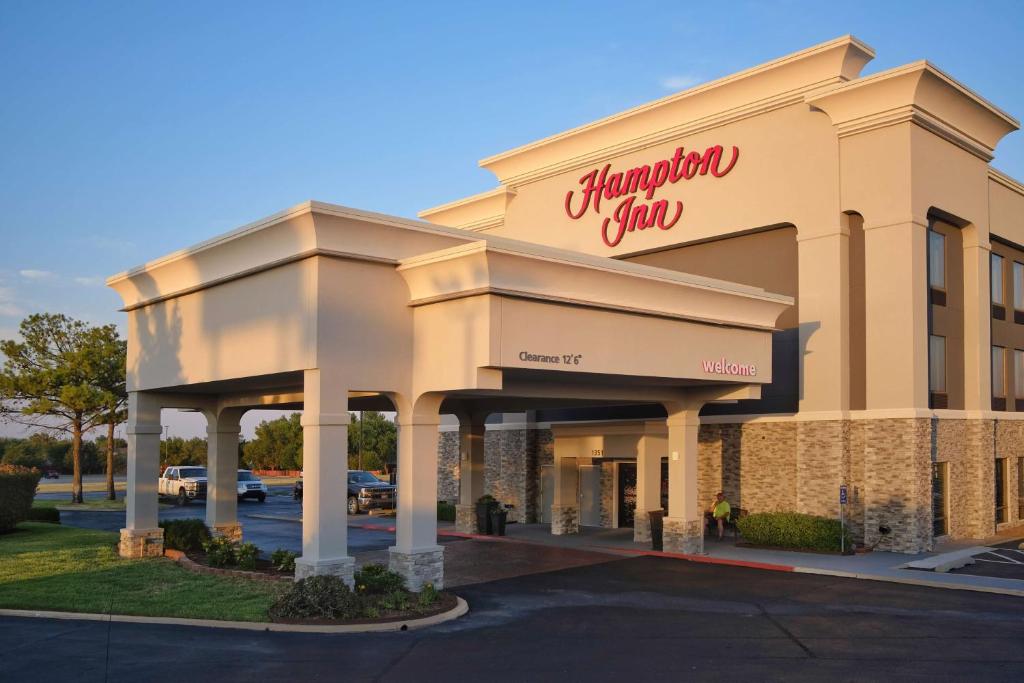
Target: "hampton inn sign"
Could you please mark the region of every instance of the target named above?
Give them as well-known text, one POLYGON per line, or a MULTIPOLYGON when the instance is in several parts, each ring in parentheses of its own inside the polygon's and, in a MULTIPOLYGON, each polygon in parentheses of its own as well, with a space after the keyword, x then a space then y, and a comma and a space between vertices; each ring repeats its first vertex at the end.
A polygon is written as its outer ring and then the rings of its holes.
POLYGON ((852 36, 845 36, 481 161, 497 180, 494 189, 421 212, 419 221, 310 201, 109 279, 128 311, 128 515, 120 546, 122 555, 156 554, 162 545, 156 497, 161 407, 199 410, 208 418, 209 492, 207 522, 218 534, 240 535, 235 492, 240 417, 252 408, 302 409, 305 491, 299 576, 330 572, 352 580, 342 484, 350 409, 390 410, 398 414, 398 511, 390 564, 415 586, 444 582, 443 548, 437 542, 436 501, 457 502, 457 528, 474 532, 473 502, 488 492, 510 507, 518 522, 549 525, 552 534, 575 533, 586 526, 629 527, 638 542, 649 538, 648 510, 665 509, 665 550, 698 553, 703 549, 703 512, 720 489, 735 507, 838 515, 837 489, 849 490, 846 521, 857 540, 878 549, 920 553, 941 537, 981 537, 1024 522, 1024 185, 990 166, 1001 138, 1018 128, 1017 120, 925 60, 863 76, 874 50, 852 36))
POLYGON ((575 190, 571 190, 565 195, 564 210, 572 220, 580 220, 589 210, 600 216, 602 198, 609 201, 618 200, 609 217, 605 217, 600 228, 602 241, 609 247, 615 247, 620 243, 627 232, 641 231, 655 226, 662 230, 668 230, 676 224, 683 213, 684 205, 682 200, 673 200, 671 206, 668 199, 655 199, 655 195, 661 187, 708 174, 715 178, 721 178, 731 172, 739 157, 739 148, 733 145, 729 162, 722 169, 723 146, 715 145, 703 151, 686 152, 683 146, 677 147, 671 157, 625 170, 612 170, 613 166, 610 162, 601 168, 591 170, 578 180, 580 200, 574 200, 575 190), (638 202, 638 195, 643 193, 643 199, 638 202))

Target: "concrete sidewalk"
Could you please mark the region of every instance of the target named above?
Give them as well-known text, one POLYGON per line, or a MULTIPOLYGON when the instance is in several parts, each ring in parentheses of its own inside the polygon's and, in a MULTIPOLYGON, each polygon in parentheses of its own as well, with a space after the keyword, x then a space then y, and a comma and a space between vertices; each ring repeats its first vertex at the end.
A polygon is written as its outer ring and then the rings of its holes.
MULTIPOLYGON (((584 527, 575 535, 552 536, 548 524, 510 524, 504 537, 472 535, 455 532, 453 522, 438 522, 438 535, 465 537, 496 542, 527 543, 624 556, 646 555, 668 557, 703 563, 742 566, 775 571, 816 574, 932 587, 1004 594, 1024 597, 1024 580, 918 570, 906 567, 908 563, 957 552, 972 546, 983 546, 989 541, 1006 540, 1006 533, 992 539, 951 541, 940 545, 933 553, 906 554, 878 551, 848 556, 738 547, 730 535, 722 541, 708 537, 705 542, 705 554, 698 556, 652 551, 649 544, 633 543, 631 529, 611 529, 584 527)), ((367 516, 348 517, 350 527, 394 532, 395 518, 367 516)))

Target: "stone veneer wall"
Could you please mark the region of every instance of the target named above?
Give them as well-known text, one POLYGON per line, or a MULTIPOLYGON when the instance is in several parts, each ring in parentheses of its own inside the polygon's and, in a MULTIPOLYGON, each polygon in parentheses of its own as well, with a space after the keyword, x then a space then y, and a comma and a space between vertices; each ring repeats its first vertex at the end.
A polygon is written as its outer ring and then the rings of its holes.
POLYGON ((702 507, 709 507, 716 493, 721 490, 732 505, 754 512, 793 510, 796 504, 796 422, 763 422, 759 423, 702 425, 699 432, 698 493, 702 507))
POLYGON ((928 418, 863 420, 864 438, 865 487, 865 518, 864 543, 877 549, 912 553, 930 550, 933 545, 931 531, 932 516, 931 501, 932 420, 928 418), (891 533, 884 535, 879 531, 881 526, 890 527, 891 533))
MULTIPOLYGON (((750 512, 795 510, 831 516, 838 515, 838 485, 848 484, 847 522, 857 540, 882 551, 917 552, 932 548, 931 462, 949 462, 950 536, 957 538, 990 536, 994 529, 994 457, 1007 457, 1007 524, 1024 524, 1018 512, 1017 468, 1024 455, 1024 421, 914 418, 834 421, 777 421, 702 425, 699 436, 699 494, 702 506, 709 505, 716 491, 722 490, 730 502, 750 512), (883 537, 877 529, 884 524, 893 532, 883 537)), ((553 463, 553 438, 550 429, 488 430, 485 442, 485 490, 500 500, 514 504, 519 521, 536 522, 540 517, 540 467, 553 463)), ((458 433, 444 432, 439 443, 439 496, 451 500, 458 499, 458 433)), ((601 463, 601 517, 603 526, 614 525, 614 463, 601 463)))
POLYGON ((454 503, 459 502, 460 492, 460 453, 459 448, 460 440, 458 431, 444 431, 439 434, 438 457, 438 499, 454 503))
POLYGON ((948 463, 948 524, 950 537, 982 537, 991 534, 994 527, 994 507, 992 497, 994 486, 993 454, 994 444, 994 423, 990 420, 953 420, 935 420, 935 434, 932 461, 948 463))

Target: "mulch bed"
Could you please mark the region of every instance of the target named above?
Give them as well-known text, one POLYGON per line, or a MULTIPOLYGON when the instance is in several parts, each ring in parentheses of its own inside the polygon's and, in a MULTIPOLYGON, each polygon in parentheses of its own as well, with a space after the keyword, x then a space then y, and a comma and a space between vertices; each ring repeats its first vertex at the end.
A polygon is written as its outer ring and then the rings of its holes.
POLYGON ((354 624, 370 624, 409 621, 433 616, 454 609, 458 603, 455 595, 447 592, 441 592, 438 597, 438 601, 431 607, 422 611, 414 610, 403 612, 382 612, 379 617, 344 620, 316 619, 288 619, 271 617, 271 621, 275 623, 303 625, 331 625, 354 624))
POLYGON ((268 581, 293 581, 294 577, 293 572, 281 572, 275 569, 273 565, 269 560, 257 559, 255 570, 243 570, 235 568, 221 568, 209 566, 206 553, 201 551, 191 551, 187 553, 171 549, 165 549, 164 554, 189 570, 198 573, 268 581))

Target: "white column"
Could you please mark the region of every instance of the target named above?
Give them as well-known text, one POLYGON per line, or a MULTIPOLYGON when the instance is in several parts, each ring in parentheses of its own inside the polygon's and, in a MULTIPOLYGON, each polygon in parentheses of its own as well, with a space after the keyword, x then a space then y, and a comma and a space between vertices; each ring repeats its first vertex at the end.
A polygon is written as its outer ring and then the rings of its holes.
POLYGON ((238 454, 241 411, 228 410, 218 413, 207 413, 208 482, 206 508, 206 523, 214 535, 221 535, 237 541, 242 540, 242 529, 237 520, 237 482, 238 454))
POLYGON ((634 542, 647 542, 651 540, 650 522, 648 512, 661 509, 661 462, 667 451, 667 440, 664 434, 651 433, 649 426, 638 442, 637 461, 637 502, 634 521, 634 542))
POLYGON ((342 577, 349 585, 353 585, 354 559, 347 553, 347 497, 344 493, 348 474, 347 460, 349 415, 348 410, 348 389, 338 376, 318 368, 304 372, 304 409, 301 421, 303 428, 303 554, 296 562, 296 579, 313 575, 330 574, 342 577))
POLYGON ((459 419, 460 497, 456 512, 456 530, 463 533, 478 533, 475 505, 477 500, 484 495, 485 465, 485 414, 459 414, 459 419))
POLYGON ((438 589, 443 588, 443 548, 437 544, 437 468, 438 430, 440 419, 437 409, 439 401, 420 399, 411 408, 399 411, 396 420, 398 428, 397 461, 397 493, 398 503, 395 545, 389 549, 389 565, 391 569, 405 576, 409 590, 418 591, 428 582, 438 589))
POLYGON ((160 405, 154 397, 141 392, 130 392, 128 401, 127 448, 126 526, 120 532, 119 555, 128 558, 159 556, 163 553, 163 530, 158 527, 158 489, 161 426, 160 421, 160 405))
POLYGON ((703 517, 698 498, 698 438, 700 422, 697 408, 674 410, 670 408, 667 420, 668 436, 667 440, 669 481, 669 493, 668 514, 664 521, 664 551, 697 554, 703 553, 703 517))

